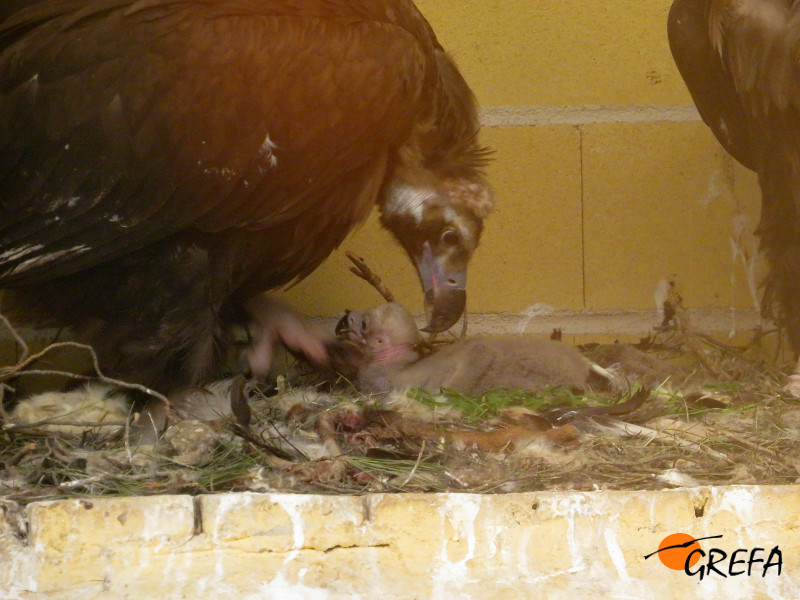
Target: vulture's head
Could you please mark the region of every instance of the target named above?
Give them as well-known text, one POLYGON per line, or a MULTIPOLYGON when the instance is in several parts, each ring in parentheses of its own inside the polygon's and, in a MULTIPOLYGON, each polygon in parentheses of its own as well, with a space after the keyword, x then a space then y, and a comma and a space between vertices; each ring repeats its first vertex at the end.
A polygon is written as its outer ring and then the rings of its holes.
POLYGON ((491 210, 493 201, 491 189, 482 177, 437 179, 427 173, 419 178, 399 177, 392 180, 380 204, 382 224, 391 231, 415 264, 424 292, 428 324, 423 332, 443 332, 459 320, 465 309, 466 301, 467 266, 479 242, 484 220, 491 210))

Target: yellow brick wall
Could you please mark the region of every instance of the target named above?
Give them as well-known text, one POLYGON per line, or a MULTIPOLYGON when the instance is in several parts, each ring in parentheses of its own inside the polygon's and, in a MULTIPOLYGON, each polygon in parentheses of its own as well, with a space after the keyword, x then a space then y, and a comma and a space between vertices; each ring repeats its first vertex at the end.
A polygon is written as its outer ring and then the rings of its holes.
MULTIPOLYGON (((688 307, 753 306, 742 265, 734 260, 731 243, 738 223, 743 225, 741 240, 751 254, 755 244, 751 233, 758 219, 759 196, 754 176, 729 158, 699 119, 670 55, 665 25, 671 0, 588 2, 584 0, 417 0, 417 4, 430 21, 444 46, 453 54, 482 105, 483 141, 497 150, 489 174, 497 196, 497 209, 490 218, 469 274, 469 311, 483 313, 518 312, 538 302, 564 309, 585 310, 654 308, 653 292, 660 277, 676 277, 688 307)), ((310 315, 327 315, 374 304, 380 299, 368 286, 348 273, 348 262, 340 251, 312 276, 287 293, 293 304, 310 315)), ((421 295, 413 268, 374 216, 340 248, 362 254, 408 308, 421 310, 421 295)))

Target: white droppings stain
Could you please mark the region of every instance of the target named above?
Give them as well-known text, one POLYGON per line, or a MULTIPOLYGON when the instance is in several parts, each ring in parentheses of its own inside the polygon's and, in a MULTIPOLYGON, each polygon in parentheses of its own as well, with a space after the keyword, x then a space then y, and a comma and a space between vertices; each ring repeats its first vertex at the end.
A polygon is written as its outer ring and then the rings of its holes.
MULTIPOLYGON (((528 548, 529 543, 531 540, 531 536, 523 536, 521 544, 516 550, 517 558, 517 572, 523 577, 527 579, 531 577, 532 573, 530 567, 531 563, 531 559, 528 548)), ((505 563, 510 565, 511 561, 510 560, 505 563)))
POLYGON ((704 208, 706 208, 716 199, 722 197, 728 197, 730 193, 727 185, 719 183, 722 177, 722 173, 718 171, 714 171, 708 181, 708 187, 706 190, 706 195, 699 199, 704 208))
POLYGON ((534 319, 540 316, 546 316, 554 313, 555 309, 553 306, 542 303, 537 303, 530 306, 520 314, 525 317, 519 327, 518 332, 519 334, 523 334, 534 319))
POLYGON ((712 493, 715 500, 720 499, 719 503, 718 510, 728 510, 734 513, 742 523, 751 524, 755 522, 754 518, 756 515, 754 510, 757 499, 757 493, 756 488, 750 486, 746 487, 732 487, 721 490, 712 487, 712 493))
MULTIPOLYGON (((134 581, 163 577, 165 593, 185 597, 215 596, 256 600, 267 598, 301 599, 411 597, 429 598, 544 597, 560 600, 581 597, 650 600, 667 596, 743 599, 755 597, 800 598, 800 589, 787 556, 794 544, 791 530, 776 534, 774 527, 778 517, 768 509, 776 499, 785 508, 784 491, 775 498, 769 488, 729 487, 717 490, 616 493, 546 493, 536 496, 538 516, 523 523, 510 519, 506 501, 464 494, 432 495, 421 511, 433 510, 440 520, 434 531, 426 531, 419 539, 436 540, 429 572, 420 581, 418 572, 403 571, 403 561, 395 561, 391 548, 379 559, 359 546, 360 563, 338 567, 339 552, 321 558, 321 551, 297 517, 323 514, 336 524, 340 516, 358 523, 365 541, 377 523, 364 519, 358 507, 378 505, 383 497, 368 497, 363 504, 286 494, 218 496, 215 523, 194 543, 183 544, 171 537, 157 538, 175 506, 168 503, 149 516, 141 532, 131 531, 136 537, 115 539, 112 546, 138 544, 150 557, 150 567, 121 572, 112 570, 111 556, 104 554, 94 571, 100 577, 91 584, 99 590, 105 572, 114 593, 134 581), (771 570, 763 580, 759 572, 752 577, 689 579, 648 561, 643 570, 637 536, 656 537, 688 525, 696 536, 723 533, 735 545, 736 530, 720 524, 736 515, 743 532, 751 538, 747 547, 781 545, 785 561, 781 576, 771 570), (249 505, 256 509, 264 502, 287 510, 274 552, 282 559, 299 551, 302 555, 265 581, 259 567, 259 555, 238 547, 243 532, 226 530, 231 514, 249 505), (211 535, 222 544, 225 560, 253 561, 252 577, 239 567, 224 580, 218 580, 208 554, 211 535), (697 521, 690 510, 665 510, 664 496, 693 499, 711 494, 708 517, 697 521), (586 568, 576 573, 565 551, 569 540, 557 533, 575 521, 569 534, 577 537, 586 568), (333 577, 307 586, 306 581, 327 573, 345 573, 344 580, 333 577), (718 522, 713 516, 720 510, 733 511, 718 522), (417 577, 404 589, 401 576, 417 577), (353 574, 353 588, 345 592, 347 577, 353 574), (167 547, 154 549, 163 538, 167 547), (430 586, 437 592, 417 592, 430 586), (626 558, 631 561, 631 573, 627 572, 626 558), (702 533, 703 526, 716 530, 702 533), (444 532, 450 540, 439 540, 444 532)), ((0 560, 10 556, 11 580, 0 568, 0 587, 9 598, 35 596, 41 566, 49 557, 33 554, 31 547, 21 547, 21 558, 0 549, 0 560)), ((36 531, 45 521, 32 520, 32 539, 41 539, 36 531)), ((77 517, 71 524, 74 532, 86 524, 77 517)), ((392 541, 379 534, 374 543, 392 541)))
POLYGON ((715 506, 715 511, 729 511, 735 515, 739 523, 737 543, 739 547, 747 547, 751 544, 751 540, 747 539, 746 530, 765 519, 764 516, 756 509, 758 502, 758 494, 755 488, 749 487, 732 487, 724 490, 712 489, 712 506, 715 506))
POLYGON ((0 564, 4 565, 0 570, 0 593, 5 592, 4 598, 28 598, 30 592, 37 590, 37 579, 41 566, 32 548, 17 536, 18 531, 25 531, 24 512, 6 514, 0 509, 0 564))
MULTIPOLYGON (((305 516, 312 512, 315 505, 326 501, 310 495, 290 494, 271 494, 270 500, 282 508, 288 516, 291 523, 292 531, 291 549, 286 552, 282 567, 272 580, 262 583, 258 593, 242 596, 254 600, 267 597, 288 598, 307 598, 311 600, 327 598, 327 590, 307 586, 301 581, 293 583, 287 575, 285 567, 299 556, 306 544, 305 533, 305 516)), ((260 497, 256 494, 232 494, 221 497, 215 514, 215 527, 211 533, 217 561, 213 585, 224 583, 225 575, 223 564, 226 542, 222 537, 221 527, 229 520, 228 514, 246 509, 256 499, 260 497)), ((301 580, 307 570, 302 568, 298 571, 301 580)))
MULTIPOLYGON (((790 577, 773 575, 768 574, 764 581, 768 591, 767 598, 800 598, 800 587, 790 577)), ((784 570, 787 564, 784 563, 784 570)), ((748 591, 749 585, 745 590, 748 591)), ((786 557, 784 555, 784 561, 786 557)), ((782 571, 784 574, 786 571, 782 571)))
POLYGON ((460 587, 475 581, 469 577, 470 569, 468 562, 475 558, 475 553, 477 542, 475 521, 481 506, 480 496, 466 495, 454 495, 447 497, 445 505, 439 510, 442 518, 442 546, 439 556, 439 561, 432 568, 434 585, 433 598, 447 600, 460 597, 467 598, 468 594, 455 595, 456 590, 460 587), (462 559, 452 562, 448 555, 448 546, 450 542, 446 535, 445 526, 449 523, 455 531, 452 541, 459 542, 466 539, 466 553, 462 559))
POLYGON ((629 581, 630 577, 627 571, 627 567, 623 552, 620 546, 615 528, 615 523, 605 528, 604 535, 606 543, 606 548, 613 564, 620 578, 625 582, 629 581))
POLYGON ((299 554, 305 542, 303 515, 301 504, 307 503, 307 498, 300 496, 279 496, 275 498, 276 503, 288 514, 292 524, 293 540, 292 550, 288 553, 284 562, 284 566, 296 558, 299 554))
POLYGON ((731 330, 728 337, 733 337, 736 331, 735 310, 735 303, 734 299, 737 275, 735 264, 740 263, 743 271, 752 303, 757 313, 761 315, 761 300, 758 289, 759 288, 757 272, 759 260, 758 242, 753 235, 754 227, 746 214, 738 214, 733 217, 732 225, 733 233, 729 239, 734 267, 731 271, 730 279, 731 297, 731 330))
POLYGON ((492 526, 490 525, 485 527, 489 541, 488 557, 493 558, 497 556, 498 552, 497 540, 502 533, 503 528, 500 526, 492 526))
POLYGON ((587 567, 585 558, 581 543, 578 537, 575 525, 576 516, 584 512, 585 497, 574 495, 559 500, 554 504, 553 509, 555 514, 566 518, 567 522, 567 534, 566 539, 572 561, 571 572, 582 571, 587 567))
POLYGON ((658 282, 654 291, 654 300, 660 319, 663 320, 664 316, 664 308, 665 304, 669 298, 670 292, 670 280, 666 277, 662 277, 658 282))
MULTIPOLYGON (((180 553, 173 550, 165 554, 166 558, 162 575, 164 581, 170 581, 172 585, 179 589, 184 587, 189 581, 187 574, 190 570, 188 567, 187 560, 191 561, 191 553, 180 553), (177 562, 180 557, 180 564, 177 562)), ((143 565, 142 571, 144 574, 145 570, 143 565)))
POLYGON ((221 534, 220 530, 228 520, 227 515, 232 512, 240 510, 251 505, 253 500, 253 494, 241 493, 243 494, 228 494, 218 496, 219 501, 215 511, 214 527, 211 533, 216 561, 214 573, 216 577, 217 583, 223 581, 225 576, 224 567, 224 544, 220 540, 221 534))
POLYGON ((325 600, 330 597, 329 591, 321 588, 314 588, 298 583, 292 583, 287 580, 283 573, 279 573, 272 581, 262 583, 259 590, 252 594, 241 595, 242 600, 264 600, 270 598, 283 598, 295 600, 325 600))
POLYGON ((271 139, 268 132, 259 150, 259 154, 266 159, 270 167, 275 168, 279 162, 274 152, 278 147, 271 139))

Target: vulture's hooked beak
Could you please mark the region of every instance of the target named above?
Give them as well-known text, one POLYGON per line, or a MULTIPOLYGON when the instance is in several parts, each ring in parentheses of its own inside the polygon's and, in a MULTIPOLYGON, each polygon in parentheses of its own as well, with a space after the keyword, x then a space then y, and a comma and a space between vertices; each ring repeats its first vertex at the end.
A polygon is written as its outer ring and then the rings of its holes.
POLYGON ((435 333, 445 331, 457 322, 463 313, 466 305, 466 267, 454 267, 446 265, 443 260, 434 256, 430 244, 426 241, 423 245, 421 256, 415 257, 415 261, 424 292, 426 313, 428 314, 428 325, 420 330, 424 332, 435 333))

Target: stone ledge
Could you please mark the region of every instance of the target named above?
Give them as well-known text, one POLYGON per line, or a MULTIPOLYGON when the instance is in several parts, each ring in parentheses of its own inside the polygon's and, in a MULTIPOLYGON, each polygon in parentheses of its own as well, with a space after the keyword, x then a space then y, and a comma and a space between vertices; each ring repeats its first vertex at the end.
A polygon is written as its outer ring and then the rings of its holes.
MULTIPOLYGON (((655 310, 644 310, 570 311, 554 309, 545 305, 533 305, 524 313, 469 313, 469 335, 533 334, 548 335, 557 327, 567 337, 614 336, 624 338, 640 338, 652 334, 654 328, 661 323, 664 315, 655 310)), ((751 335, 762 323, 756 310, 743 308, 706 308, 686 310, 685 317, 697 332, 720 336, 742 334, 751 335)), ((328 330, 333 330, 340 316, 332 317, 316 317, 311 320, 328 330)), ((415 319, 420 327, 426 323, 424 315, 416 314, 415 319)), ((461 323, 454 325, 451 331, 460 333, 461 323)))
POLYGON ((634 598, 638 599, 703 598, 800 598, 800 576, 797 571, 800 554, 800 486, 734 486, 642 492, 548 492, 499 495, 443 494, 380 494, 357 497, 243 493, 206 496, 168 496, 66 500, 30 504, 23 515, 11 502, 3 505, 0 517, 0 599, 226 598, 403 598, 634 598), (762 578, 763 564, 757 564, 752 576, 726 577, 711 573, 702 580, 664 567, 655 556, 645 560, 667 534, 683 531, 695 537, 724 536, 700 543, 704 550, 716 547, 730 555, 737 549, 765 548, 761 560, 777 545, 784 561, 779 575, 774 567, 762 578))

